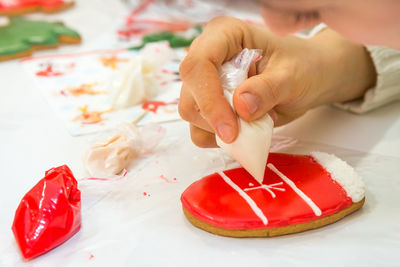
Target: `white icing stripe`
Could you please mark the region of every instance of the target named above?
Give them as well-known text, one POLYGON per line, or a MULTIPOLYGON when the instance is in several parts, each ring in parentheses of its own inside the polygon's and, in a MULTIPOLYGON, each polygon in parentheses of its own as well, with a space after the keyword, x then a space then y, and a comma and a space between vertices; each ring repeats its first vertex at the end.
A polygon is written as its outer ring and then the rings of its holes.
POLYGON ((268 223, 268 221, 266 217, 261 210, 250 196, 246 193, 229 178, 226 174, 221 171, 218 173, 227 184, 231 186, 234 190, 236 190, 239 194, 248 204, 253 211, 260 219, 266 226, 268 223))
POLYGON ((305 201, 307 205, 309 205, 311 209, 312 209, 316 216, 320 216, 322 213, 318 206, 306 195, 295 185, 295 183, 277 169, 273 164, 269 163, 266 165, 274 172, 287 184, 305 201))

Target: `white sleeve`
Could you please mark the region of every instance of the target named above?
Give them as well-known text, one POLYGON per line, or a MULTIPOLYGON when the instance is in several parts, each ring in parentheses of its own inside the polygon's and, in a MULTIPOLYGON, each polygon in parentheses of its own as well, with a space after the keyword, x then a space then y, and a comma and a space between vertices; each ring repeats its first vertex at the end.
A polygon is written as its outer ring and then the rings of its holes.
POLYGON ((335 104, 337 107, 357 113, 363 113, 384 105, 397 100, 400 100, 400 51, 384 47, 370 46, 366 47, 369 52, 374 63, 377 74, 377 79, 375 87, 368 89, 362 98, 356 100, 335 104))

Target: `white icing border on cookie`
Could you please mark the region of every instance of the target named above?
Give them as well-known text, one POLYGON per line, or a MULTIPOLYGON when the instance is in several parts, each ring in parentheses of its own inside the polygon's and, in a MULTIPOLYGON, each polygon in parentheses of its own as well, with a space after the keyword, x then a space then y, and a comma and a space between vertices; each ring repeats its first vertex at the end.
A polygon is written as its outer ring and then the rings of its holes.
POLYGON ((331 174, 332 179, 339 183, 346 192, 348 196, 352 199, 353 203, 359 202, 364 198, 365 192, 365 187, 364 183, 362 179, 349 164, 332 154, 321 152, 311 152, 310 155, 327 171, 331 174))

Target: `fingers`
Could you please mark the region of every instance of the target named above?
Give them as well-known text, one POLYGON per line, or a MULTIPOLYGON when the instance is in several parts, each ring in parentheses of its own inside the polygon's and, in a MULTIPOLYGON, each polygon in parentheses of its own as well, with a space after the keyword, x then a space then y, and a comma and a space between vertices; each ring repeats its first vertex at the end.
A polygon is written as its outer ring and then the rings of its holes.
POLYGON ((184 84, 184 88, 188 88, 195 103, 192 101, 185 103, 183 99, 179 112, 183 118, 200 126, 193 114, 193 108, 188 107, 188 105, 197 105, 200 113, 211 127, 220 137, 224 142, 229 143, 233 141, 236 138, 238 130, 237 119, 230 105, 223 95, 223 90, 220 83, 218 71, 216 67, 213 63, 203 59, 198 59, 195 64, 187 63, 182 63, 181 68, 181 76, 184 84), (185 68, 189 68, 191 70, 185 70, 185 68))
MULTIPOLYGON (((287 81, 284 77, 286 76, 279 72, 264 72, 262 73, 251 77, 238 86, 234 94, 233 101, 237 114, 242 118, 248 121, 255 120, 263 116, 271 110, 284 99, 287 93, 287 81)), ((271 113, 271 117, 276 119, 276 114, 271 113)))
POLYGON ((201 114, 200 112, 200 108, 198 107, 189 90, 186 85, 182 85, 182 87, 180 95, 180 100, 178 106, 178 110, 182 119, 183 119, 189 122, 197 127, 210 132, 214 132, 213 128, 211 127, 201 114))
POLYGON ((217 147, 215 136, 216 135, 212 133, 199 128, 192 124, 190 124, 190 132, 191 138, 193 143, 198 146, 204 148, 208 148, 217 147))
POLYGON ((200 122, 199 117, 194 114, 192 106, 197 106, 202 116, 205 120, 224 142, 229 143, 235 140, 238 132, 237 118, 227 100, 225 99, 219 77, 219 67, 226 61, 242 50, 242 46, 241 42, 243 38, 240 35, 242 31, 232 28, 232 23, 238 23, 236 19, 223 19, 216 19, 210 22, 207 26, 203 34, 194 41, 187 56, 180 66, 180 72, 184 89, 182 103, 179 108, 182 118, 205 130, 206 126, 200 122), (229 21, 231 24, 227 27, 229 21))

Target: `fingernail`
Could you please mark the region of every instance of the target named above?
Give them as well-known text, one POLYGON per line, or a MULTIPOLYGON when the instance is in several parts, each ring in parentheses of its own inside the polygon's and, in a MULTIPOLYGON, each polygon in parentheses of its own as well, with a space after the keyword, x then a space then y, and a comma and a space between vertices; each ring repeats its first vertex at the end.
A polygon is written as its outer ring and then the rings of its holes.
POLYGON ((254 114, 257 111, 258 107, 258 98, 254 95, 248 92, 247 92, 240 94, 240 96, 246 105, 250 113, 250 114, 254 114))
POLYGON ((231 142, 233 139, 234 135, 232 126, 228 125, 229 124, 222 123, 217 126, 217 131, 219 135, 224 142, 231 142))

